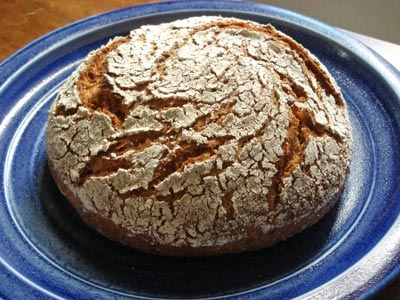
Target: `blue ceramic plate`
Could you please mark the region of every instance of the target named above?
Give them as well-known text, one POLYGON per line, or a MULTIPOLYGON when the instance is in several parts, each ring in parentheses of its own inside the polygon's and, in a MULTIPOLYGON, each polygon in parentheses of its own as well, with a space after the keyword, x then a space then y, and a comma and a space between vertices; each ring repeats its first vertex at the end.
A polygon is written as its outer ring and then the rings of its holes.
POLYGON ((273 7, 252 3, 221 1, 178 1, 126 8, 86 19, 51 33, 25 47, 0 65, 0 278, 0 296, 10 299, 144 299, 152 298, 309 299, 366 298, 379 289, 398 273, 400 256, 400 167, 400 79, 398 74, 378 56, 356 41, 329 26, 295 13, 273 7), (82 223, 66 200, 59 193, 49 173, 46 162, 45 143, 45 128, 48 109, 63 82, 89 52, 116 35, 122 35, 143 24, 155 24, 195 15, 216 15, 231 16, 272 24, 293 37, 313 52, 328 68, 340 85, 347 101, 354 131, 355 149, 346 189, 337 205, 322 221, 295 237, 270 248, 252 253, 204 258, 170 258, 149 256, 124 247, 98 235, 82 223))

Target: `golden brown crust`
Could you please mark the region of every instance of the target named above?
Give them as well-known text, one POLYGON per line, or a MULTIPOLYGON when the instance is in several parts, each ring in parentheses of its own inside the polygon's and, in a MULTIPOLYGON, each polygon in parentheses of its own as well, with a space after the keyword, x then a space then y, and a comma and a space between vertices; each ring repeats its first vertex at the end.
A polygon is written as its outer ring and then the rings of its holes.
POLYGON ((117 38, 91 54, 64 86, 52 107, 47 130, 47 148, 50 168, 57 184, 81 216, 84 221, 106 236, 145 252, 166 255, 207 255, 248 251, 268 246, 285 239, 317 222, 334 204, 342 192, 349 167, 351 152, 351 131, 344 100, 335 82, 320 62, 301 46, 269 25, 217 17, 200 17, 154 26, 145 26, 133 31, 128 38, 117 38))

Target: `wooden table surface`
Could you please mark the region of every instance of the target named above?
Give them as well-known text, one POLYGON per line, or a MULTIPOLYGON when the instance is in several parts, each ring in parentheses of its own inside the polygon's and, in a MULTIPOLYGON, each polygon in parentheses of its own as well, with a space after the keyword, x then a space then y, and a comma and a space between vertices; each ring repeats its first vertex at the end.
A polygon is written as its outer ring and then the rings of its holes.
MULTIPOLYGON (((154 2, 154 0, 109 0, 105 1, 91 0, 69 0, 65 1, 49 0, 0 0, 0 61, 6 58, 23 46, 45 34, 60 27, 83 18, 111 10, 128 6, 154 2)), ((379 300, 400 300, 400 278, 398 278, 371 299, 379 300)))

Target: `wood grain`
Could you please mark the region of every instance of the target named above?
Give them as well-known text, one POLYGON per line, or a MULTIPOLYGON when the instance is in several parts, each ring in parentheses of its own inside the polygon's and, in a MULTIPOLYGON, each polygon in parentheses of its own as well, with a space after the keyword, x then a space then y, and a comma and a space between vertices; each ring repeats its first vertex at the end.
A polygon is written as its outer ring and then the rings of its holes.
POLYGON ((132 0, 114 0, 110 1, 80 0, 54 1, 48 0, 18 0, 12 1, 0 1, 0 60, 4 59, 20 48, 32 41, 49 32, 83 18, 105 12, 111 10, 144 3, 155 2, 154 0, 142 0, 138 1, 132 0))
MULTIPOLYGON (((3 0, 0 3, 0 61, 5 59, 16 51, 30 42, 49 32, 81 19, 111 10, 144 3, 155 2, 154 0, 109 0, 105 1, 91 0, 70 0, 66 1, 48 0, 17 0, 13 1, 3 0)), ((400 278, 396 278, 395 280, 380 292, 372 297, 372 299, 381 300, 400 300, 400 278)))

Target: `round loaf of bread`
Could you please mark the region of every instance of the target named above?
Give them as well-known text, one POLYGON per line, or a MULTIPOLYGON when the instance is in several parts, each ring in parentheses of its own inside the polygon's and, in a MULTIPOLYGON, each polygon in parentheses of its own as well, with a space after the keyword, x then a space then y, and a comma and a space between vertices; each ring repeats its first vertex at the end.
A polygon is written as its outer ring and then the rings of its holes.
POLYGON ((317 222, 334 204, 342 192, 349 169, 352 145, 351 130, 346 105, 339 88, 324 66, 305 48, 273 27, 239 19, 207 16, 195 17, 159 25, 144 26, 134 30, 126 37, 117 37, 101 48, 92 52, 64 84, 51 108, 47 126, 47 149, 49 166, 57 185, 85 222, 106 236, 147 253, 182 256, 234 253, 262 248, 288 238, 317 222))

